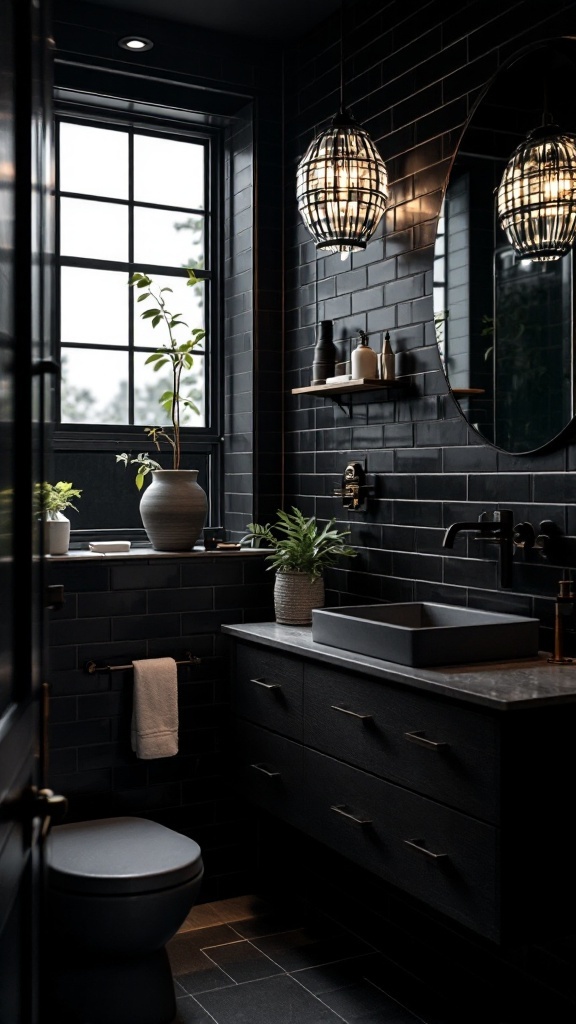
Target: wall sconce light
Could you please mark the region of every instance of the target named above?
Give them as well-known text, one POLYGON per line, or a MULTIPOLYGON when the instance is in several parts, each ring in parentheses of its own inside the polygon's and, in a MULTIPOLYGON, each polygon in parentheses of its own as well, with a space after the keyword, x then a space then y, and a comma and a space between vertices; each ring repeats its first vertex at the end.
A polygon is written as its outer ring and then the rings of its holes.
POLYGON ((341 14, 340 57, 341 72, 340 93, 340 108, 329 126, 311 142, 297 169, 296 192, 299 211, 307 228, 315 239, 317 249, 341 253, 341 258, 346 259, 351 252, 364 250, 384 214, 388 198, 388 178, 385 164, 369 135, 345 108, 343 97, 343 59, 342 55, 343 25, 343 3, 341 14))
POLYGON ((535 261, 548 261, 560 259, 572 248, 576 235, 576 135, 562 132, 556 124, 549 121, 532 131, 513 153, 506 167, 497 192, 497 207, 498 221, 519 258, 535 261))

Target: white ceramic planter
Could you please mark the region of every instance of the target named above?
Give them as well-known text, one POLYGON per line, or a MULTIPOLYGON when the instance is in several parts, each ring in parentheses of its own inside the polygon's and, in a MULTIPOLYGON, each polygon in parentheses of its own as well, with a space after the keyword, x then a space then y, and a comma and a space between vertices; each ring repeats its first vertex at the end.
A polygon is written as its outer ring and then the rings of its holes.
POLYGON ((69 551, 70 535, 70 522, 61 512, 53 513, 53 518, 44 521, 44 553, 52 555, 60 555, 65 554, 69 551))

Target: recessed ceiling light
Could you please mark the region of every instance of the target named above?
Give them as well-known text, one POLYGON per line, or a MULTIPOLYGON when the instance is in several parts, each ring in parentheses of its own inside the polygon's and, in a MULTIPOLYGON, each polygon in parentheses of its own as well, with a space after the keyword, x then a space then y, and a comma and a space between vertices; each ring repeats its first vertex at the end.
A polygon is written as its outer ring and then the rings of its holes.
POLYGON ((150 39, 144 37, 132 36, 127 36, 119 40, 118 45, 122 48, 131 51, 143 52, 152 48, 154 44, 150 39))

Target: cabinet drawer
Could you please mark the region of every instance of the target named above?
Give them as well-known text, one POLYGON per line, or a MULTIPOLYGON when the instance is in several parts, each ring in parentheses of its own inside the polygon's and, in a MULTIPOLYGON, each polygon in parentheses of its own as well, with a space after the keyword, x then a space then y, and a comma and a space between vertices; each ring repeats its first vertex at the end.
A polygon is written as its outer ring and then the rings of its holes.
POLYGON ((438 697, 410 691, 395 685, 307 664, 305 668, 304 707, 304 742, 314 748, 447 804, 494 823, 499 821, 499 743, 494 721, 480 713, 454 706, 438 697))
POLYGON ((303 661, 262 647, 257 649, 246 645, 238 644, 236 650, 234 693, 235 710, 239 715, 294 739, 302 740, 302 707, 303 661))
POLYGON ((246 799, 250 800, 272 813, 284 818, 293 824, 301 825, 303 782, 303 748, 298 744, 247 722, 237 722, 235 737, 235 768, 234 785, 246 799))
POLYGON ((355 862, 463 924, 490 938, 496 938, 497 920, 496 852, 498 831, 486 824, 314 751, 304 750, 304 780, 306 796, 306 831, 355 862))

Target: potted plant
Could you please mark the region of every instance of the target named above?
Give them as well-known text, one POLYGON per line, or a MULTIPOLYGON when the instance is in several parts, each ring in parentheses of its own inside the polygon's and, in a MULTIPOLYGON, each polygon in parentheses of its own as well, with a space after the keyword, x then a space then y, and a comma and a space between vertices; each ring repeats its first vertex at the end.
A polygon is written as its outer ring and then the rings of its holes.
MULTIPOLYGON (((184 376, 193 366, 193 349, 205 338, 205 331, 200 328, 190 329, 179 313, 172 313, 167 309, 165 294, 173 291, 170 287, 158 288, 148 274, 134 272, 128 284, 141 292, 137 301, 152 303, 140 314, 142 319, 150 321, 152 329, 163 323, 168 336, 167 343, 160 345, 146 360, 145 365, 151 365, 155 373, 170 365, 173 385, 161 393, 158 403, 170 417, 171 427, 165 426, 145 427, 145 432, 158 451, 165 442, 172 450, 172 469, 166 470, 145 451, 135 456, 125 452, 116 456, 116 461, 138 466, 135 480, 138 490, 142 490, 146 476, 150 473, 152 485, 144 490, 140 503, 140 512, 143 524, 153 548, 165 551, 188 551, 192 549, 203 528, 207 510, 207 495, 197 482, 198 470, 180 470, 181 454, 181 418, 185 411, 199 412, 191 396, 183 394, 184 376), (175 334, 178 328, 186 328, 188 337, 183 340, 175 334)), ((195 285, 198 280, 193 270, 188 269, 187 287, 195 285)))
POLYGON ((81 497, 82 491, 73 487, 72 483, 60 481, 53 485, 45 481, 35 484, 34 494, 36 511, 44 521, 44 547, 45 553, 53 555, 66 554, 69 548, 70 534, 70 520, 62 514, 68 507, 78 511, 72 500, 81 497))
POLYGON ((356 551, 343 542, 350 532, 336 529, 336 519, 332 519, 323 526, 319 525, 315 517, 305 517, 299 509, 293 506, 290 512, 277 510, 278 521, 274 525, 249 523, 243 543, 250 541, 253 545, 270 547, 273 552, 265 557, 271 563, 268 569, 275 569, 274 604, 276 621, 285 624, 310 624, 312 620, 312 608, 324 606, 325 593, 323 572, 325 568, 334 565, 340 556, 356 556, 356 551))

